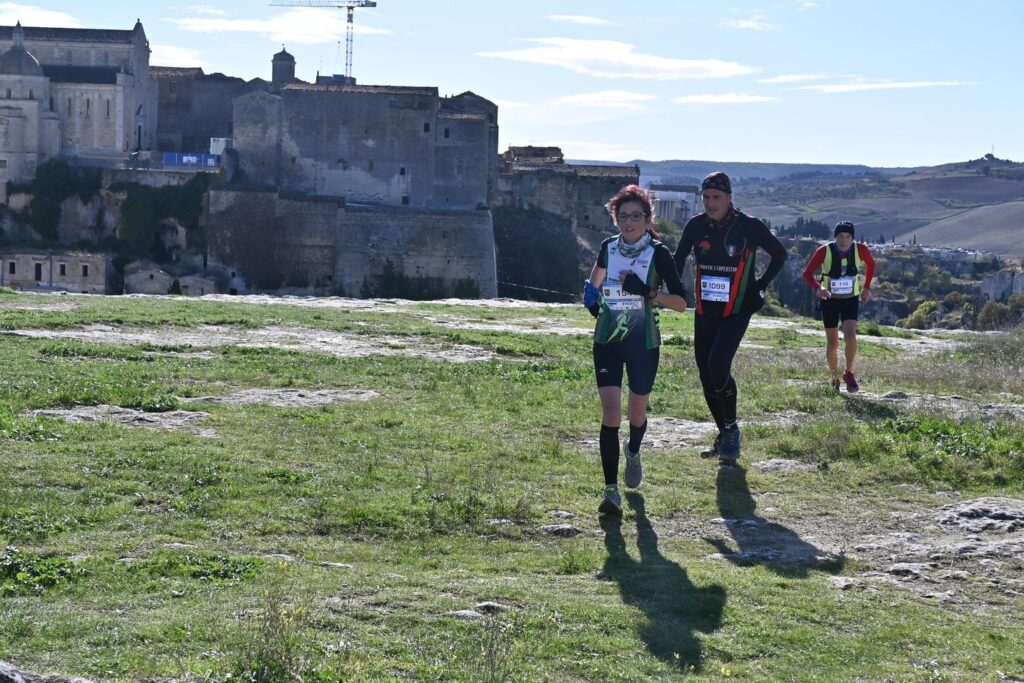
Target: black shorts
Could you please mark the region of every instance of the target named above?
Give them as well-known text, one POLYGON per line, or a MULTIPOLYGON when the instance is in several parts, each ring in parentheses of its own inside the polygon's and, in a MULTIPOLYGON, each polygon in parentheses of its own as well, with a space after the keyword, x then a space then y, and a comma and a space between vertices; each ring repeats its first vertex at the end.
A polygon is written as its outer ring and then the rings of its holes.
POLYGON ((827 299, 821 301, 821 311, 823 324, 826 329, 835 328, 839 326, 840 321, 857 320, 859 313, 859 297, 856 296, 852 297, 827 299))
POLYGON ((635 394, 645 395, 651 392, 656 377, 660 355, 660 348, 647 349, 642 343, 613 343, 606 344, 593 344, 593 353, 595 372, 598 387, 614 386, 622 387, 624 365, 628 376, 629 389, 635 394))

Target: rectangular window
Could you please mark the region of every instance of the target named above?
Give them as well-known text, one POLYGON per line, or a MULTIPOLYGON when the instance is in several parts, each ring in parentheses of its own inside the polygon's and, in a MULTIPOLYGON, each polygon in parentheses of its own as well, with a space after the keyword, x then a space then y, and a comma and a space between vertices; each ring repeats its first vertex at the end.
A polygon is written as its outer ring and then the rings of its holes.
POLYGON ((109 98, 106 102, 106 117, 110 119, 110 101, 109 98))
POLYGON ((59 275, 63 277, 66 276, 66 264, 60 262, 59 267, 59 275))
POLYGON ((86 101, 86 113, 87 115, 91 112, 90 111, 91 100, 87 98, 86 101))
POLYGON ((29 92, 29 98, 30 100, 34 100, 34 90, 30 89, 29 92))
POLYGON ((423 132, 426 133, 430 132, 430 123, 426 121, 423 125, 423 132))
POLYGON ((82 264, 81 269, 81 273, 82 277, 88 277, 89 275, 89 268, 88 264, 82 264))
POLYGON ((6 91, 6 97, 7 99, 11 99, 12 95, 12 90, 9 88, 7 88, 6 91))
POLYGON ((68 114, 72 113, 72 99, 69 97, 67 101, 67 112, 68 114))
POLYGON ((9 263, 9 274, 13 275, 16 274, 16 262, 12 261, 10 262, 9 263))
POLYGON ((408 195, 403 195, 401 201, 402 205, 409 205, 410 201, 410 199, 408 195))
POLYGON ((444 134, 443 135, 445 139, 448 139, 450 136, 450 132, 449 128, 446 127, 444 130, 444 134))
POLYGON ((38 282, 42 280, 42 276, 43 264, 41 263, 34 263, 34 279, 38 282))
POLYGON ((406 168, 404 167, 400 167, 400 170, 399 175, 401 176, 405 176, 406 174, 406 168))

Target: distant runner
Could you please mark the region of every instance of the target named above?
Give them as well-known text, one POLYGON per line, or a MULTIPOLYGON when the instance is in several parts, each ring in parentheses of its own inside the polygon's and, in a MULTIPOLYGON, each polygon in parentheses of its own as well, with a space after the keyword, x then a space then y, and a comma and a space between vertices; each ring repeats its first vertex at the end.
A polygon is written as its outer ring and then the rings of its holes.
POLYGON ((844 220, 836 224, 834 232, 835 240, 818 248, 812 256, 803 271, 803 278, 814 291, 820 302, 822 317, 827 339, 826 356, 831 375, 831 383, 834 390, 838 392, 840 388, 840 377, 838 369, 838 329, 841 321, 845 344, 845 372, 841 377, 849 393, 855 393, 860 389, 854 373, 854 364, 857 348, 856 336, 860 302, 868 302, 871 298, 870 290, 875 264, 871 251, 866 244, 854 242, 855 231, 853 223, 844 220), (814 273, 821 268, 820 284, 814 273))
POLYGON ((685 292, 672 260, 672 255, 652 226, 653 204, 647 192, 635 184, 621 188, 606 206, 620 233, 603 241, 589 280, 585 281, 583 303, 597 319, 594 336, 593 355, 598 390, 602 406, 602 421, 599 443, 605 486, 599 513, 621 514, 621 496, 618 488, 619 438, 623 365, 628 376, 629 393, 627 411, 630 427, 628 440, 623 444, 626 462, 624 479, 627 486, 637 487, 642 481, 640 446, 647 427, 646 409, 658 368, 660 353, 659 306, 683 313, 686 308, 685 292), (659 291, 663 283, 668 291, 659 291))
POLYGON ((702 457, 717 457, 723 466, 734 466, 741 454, 741 433, 737 420, 737 385, 731 373, 731 364, 753 314, 763 307, 766 288, 781 269, 787 257, 787 251, 764 223, 735 209, 732 204, 731 181, 724 172, 714 172, 702 181, 702 198, 705 212, 693 217, 684 228, 674 258, 677 271, 681 272, 691 250, 694 254, 696 304, 694 334, 694 351, 705 398, 719 431, 711 448, 702 453, 702 457), (760 279, 755 273, 756 253, 760 246, 772 259, 760 279))

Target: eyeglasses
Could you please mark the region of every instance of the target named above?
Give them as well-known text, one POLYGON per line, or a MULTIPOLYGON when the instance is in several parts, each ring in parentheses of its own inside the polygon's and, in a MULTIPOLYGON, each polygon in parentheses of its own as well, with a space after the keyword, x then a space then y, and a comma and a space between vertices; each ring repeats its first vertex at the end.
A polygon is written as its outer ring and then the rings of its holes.
POLYGON ((646 213, 642 212, 634 212, 630 213, 617 213, 617 222, 625 222, 629 220, 644 220, 646 217, 646 213))

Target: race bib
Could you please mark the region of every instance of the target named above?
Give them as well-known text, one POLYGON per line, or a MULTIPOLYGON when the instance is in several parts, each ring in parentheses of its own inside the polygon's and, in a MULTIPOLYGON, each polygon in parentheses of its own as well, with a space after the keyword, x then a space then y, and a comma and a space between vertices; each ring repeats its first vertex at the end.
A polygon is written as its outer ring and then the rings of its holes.
POLYGON ((602 290, 605 303, 610 310, 619 311, 638 310, 643 308, 643 301, 642 297, 625 292, 619 286, 605 286, 602 290))
POLYGON ((701 299, 705 301, 724 302, 729 302, 731 283, 731 278, 720 276, 702 275, 700 280, 701 294, 701 299))
POLYGON ((830 290, 832 294, 841 295, 848 295, 853 294, 854 286, 854 277, 833 278, 830 283, 830 290))

